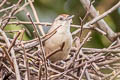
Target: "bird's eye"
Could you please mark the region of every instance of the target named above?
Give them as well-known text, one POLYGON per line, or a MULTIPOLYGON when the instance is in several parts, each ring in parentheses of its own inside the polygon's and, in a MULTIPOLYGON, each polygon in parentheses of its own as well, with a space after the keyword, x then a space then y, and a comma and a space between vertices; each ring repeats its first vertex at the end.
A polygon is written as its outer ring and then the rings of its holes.
POLYGON ((60 16, 59 20, 63 20, 62 16, 61 18, 60 16))

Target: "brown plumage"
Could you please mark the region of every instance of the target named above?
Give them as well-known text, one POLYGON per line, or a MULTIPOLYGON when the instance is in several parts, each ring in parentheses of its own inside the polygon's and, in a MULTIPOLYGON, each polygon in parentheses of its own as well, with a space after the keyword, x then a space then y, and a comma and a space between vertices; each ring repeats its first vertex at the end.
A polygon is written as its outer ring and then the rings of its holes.
POLYGON ((66 14, 61 14, 63 15, 59 15, 54 21, 49 31, 47 32, 49 33, 56 29, 58 26, 59 28, 58 27, 57 32, 45 42, 45 47, 46 55, 50 55, 49 54, 57 49, 60 49, 64 43, 63 49, 59 51, 58 51, 48 59, 50 59, 50 61, 54 62, 60 60, 66 59, 70 51, 72 44, 72 36, 70 30, 70 25, 72 21, 72 17, 74 16, 70 16, 66 14))

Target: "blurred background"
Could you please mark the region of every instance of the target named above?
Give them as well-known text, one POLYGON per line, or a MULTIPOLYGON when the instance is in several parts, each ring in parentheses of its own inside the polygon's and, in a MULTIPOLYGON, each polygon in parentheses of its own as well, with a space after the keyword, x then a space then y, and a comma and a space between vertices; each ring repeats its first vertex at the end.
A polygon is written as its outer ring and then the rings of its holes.
MULTIPOLYGON (((73 19, 73 24, 81 25, 80 24, 80 17, 83 18, 85 16, 86 12, 79 0, 34 0, 34 6, 36 10, 39 17, 39 20, 42 22, 53 22, 54 19, 60 14, 67 13, 65 14, 75 15, 75 17, 73 19)), ((91 40, 87 43, 86 43, 85 47, 102 48, 107 47, 109 46, 111 42, 105 37, 99 33, 95 31, 93 31, 91 40)), ((120 8, 119 8, 106 17, 104 19, 112 29, 113 31, 118 32, 120 31, 120 8)), ((97 10, 98 10, 100 14, 104 13, 106 11, 116 4, 119 0, 95 0, 95 2, 93 4, 97 10)), ((23 28, 23 27, 27 29, 28 30, 24 36, 24 40, 28 40, 33 39, 33 32, 32 25, 6 25, 8 26, 4 29, 7 30, 18 30, 23 28)), ((17 19, 13 19, 10 21, 29 21, 26 15, 27 12, 31 12, 30 13, 33 17, 34 18, 32 10, 29 5, 28 6, 23 9, 25 10, 20 11, 16 16, 17 19)), ((7 3, 1 8, 5 8, 17 3, 16 2, 19 0, 8 0, 7 3)), ((84 30, 82 36, 84 36, 87 32, 87 30, 84 30)), ((90 20, 92 19, 90 18, 92 17, 88 16, 86 22, 90 20)), ((44 30, 47 32, 48 27, 45 27, 44 25, 44 30)), ((24 0, 21 6, 27 2, 27 0, 24 0)), ((8 34, 8 36, 12 38, 13 36, 13 34, 8 34)), ((3 13, 0 13, 0 16, 3 16, 5 12, 1 12, 3 13)), ((71 28, 71 32, 75 30, 75 28, 71 28)), ((9 12, 8 10, 7 12, 9 12)), ((2 0, 0 1, 1 2, 2 0)))

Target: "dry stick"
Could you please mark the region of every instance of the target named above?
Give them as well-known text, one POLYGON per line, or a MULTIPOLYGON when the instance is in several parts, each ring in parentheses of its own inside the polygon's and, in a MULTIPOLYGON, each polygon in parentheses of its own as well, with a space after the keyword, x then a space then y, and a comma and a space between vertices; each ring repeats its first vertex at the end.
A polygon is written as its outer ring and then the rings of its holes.
POLYGON ((107 48, 101 49, 89 48, 82 48, 83 52, 88 53, 109 53, 107 52, 116 53, 120 53, 120 49, 105 49, 107 48))
MULTIPOLYGON (((29 69, 37 73, 38 73, 38 70, 32 67, 29 67, 29 69)), ((21 64, 20 65, 19 63, 20 67, 26 68, 25 65, 21 64)))
MULTIPOLYGON (((27 22, 23 21, 13 21, 15 22, 10 22, 7 24, 18 24, 16 25, 21 24, 32 24, 32 22, 29 22, 25 21, 27 22)), ((34 24, 39 25, 43 25, 51 27, 52 23, 46 22, 34 22, 34 24)), ((71 27, 77 28, 81 28, 81 26, 79 25, 71 25, 71 27)), ((82 27, 86 29, 95 28, 93 26, 87 27, 89 26, 84 26, 82 27)))
MULTIPOLYGON (((92 29, 102 34, 102 35, 106 35, 106 33, 100 29, 96 27, 93 27, 93 25, 89 25, 89 27, 87 26, 83 26, 83 29, 92 29)), ((10 22, 7 24, 18 24, 16 25, 21 24, 33 24, 30 22, 19 21, 17 22, 10 22)), ((51 26, 52 24, 53 23, 43 22, 33 22, 37 25, 40 25, 51 26)), ((77 29, 76 31, 72 32, 72 35, 76 35, 81 29, 77 29)), ((71 25, 71 27, 77 28, 81 28, 81 26, 79 25, 71 25)))
POLYGON ((88 39, 91 34, 91 31, 89 32, 88 33, 84 40, 83 40, 76 53, 72 60, 72 61, 68 67, 69 69, 73 64, 74 66, 75 60, 77 57, 82 47, 88 39))
POLYGON ((12 6, 5 8, 1 9, 0 12, 0 13, 8 10, 13 8, 14 6, 15 8, 15 4, 12 5, 12 6))
MULTIPOLYGON (((44 42, 54 35, 57 31, 58 28, 62 26, 60 26, 58 27, 49 33, 44 36, 41 37, 43 43, 44 45, 44 42)), ((33 42, 34 41, 38 41, 38 38, 24 42, 24 44, 33 42)))
POLYGON ((83 27, 85 20, 87 17, 89 13, 88 10, 83 19, 80 18, 81 22, 80 26, 81 24, 80 31, 80 35, 79 37, 80 39, 83 31, 83 27))
MULTIPOLYGON (((24 5, 19 8, 15 13, 15 14, 25 9, 25 7, 26 7, 31 3, 27 2, 25 3, 24 4, 24 5)), ((31 1, 33 2, 35 0, 31 1)))
POLYGON ((7 22, 5 22, 1 25, 1 29, 4 29, 6 25, 7 25, 11 18, 14 14, 18 8, 19 4, 23 1, 21 0, 19 0, 15 6, 11 11, 8 16, 8 19, 5 21, 7 22))
MULTIPOLYGON (((51 78, 58 77, 60 74, 61 76, 61 71, 51 68, 48 68, 49 70, 57 74, 55 75, 50 75, 52 76, 48 77, 48 80, 54 80, 51 78)), ((78 80, 78 77, 75 76, 69 73, 62 76, 67 77, 73 80, 78 80)))
POLYGON ((26 53, 27 57, 31 57, 29 58, 33 59, 37 61, 41 61, 43 59, 35 57, 30 54, 26 53))
MULTIPOLYGON (((43 43, 55 34, 57 31, 56 31, 59 27, 56 28, 56 29, 49 33, 44 36, 41 37, 43 43)), ((35 38, 35 39, 27 41, 22 42, 25 44, 30 43, 36 41, 38 41, 38 38, 35 38)))
MULTIPOLYGON (((90 58, 84 54, 83 55, 83 51, 81 49, 80 53, 85 59, 89 60, 90 58)), ((90 66, 95 67, 93 68, 99 70, 99 68, 94 62, 90 64, 93 64, 90 66)), ((76 43, 77 47, 78 48, 80 44, 80 41, 78 37, 77 39, 76 37, 76 41, 78 39, 78 42, 76 43), (79 44, 79 45, 78 46, 78 44, 79 44)), ((80 61, 80 63, 81 63, 81 62, 80 61)))
MULTIPOLYGON (((18 24, 16 25, 21 24, 32 24, 32 22, 28 22, 26 21, 27 22, 23 21, 15 21, 13 22, 14 21, 7 23, 9 24, 18 24)), ((43 25, 51 27, 52 23, 46 22, 34 22, 34 24, 39 25, 43 25)), ((71 27, 80 28, 82 26, 78 25, 71 25, 71 27)), ((90 29, 89 28, 89 27, 84 26, 84 28, 90 29)))
MULTIPOLYGON (((106 76, 102 78, 102 80, 106 80, 106 79, 111 77, 111 80, 116 80, 113 78, 117 77, 117 76, 120 72, 120 71, 114 71, 112 72, 106 76), (113 72, 118 72, 116 74, 113 72)), ((119 69, 119 68, 118 67, 118 69, 119 69)))
POLYGON ((50 68, 52 68, 60 72, 63 72, 64 70, 64 68, 60 66, 53 63, 48 64, 52 67, 50 68))
POLYGON ((21 46, 23 49, 24 57, 26 68, 27 69, 26 74, 27 74, 25 78, 27 78, 24 80, 30 80, 30 75, 29 64, 26 52, 24 45, 21 41, 23 40, 23 37, 25 30, 24 28, 21 32, 22 33, 21 36, 20 40, 21 46))
MULTIPOLYGON (((25 45, 25 49, 28 49, 36 46, 40 43, 38 41, 34 41, 34 42, 29 43, 25 45)), ((19 51, 23 49, 20 47, 19 48, 15 48, 14 47, 15 51, 19 51)))
POLYGON ((120 75, 120 69, 116 74, 114 74, 113 78, 112 76, 110 80, 115 80, 116 77, 120 75))
MULTIPOLYGON (((13 69, 16 69, 14 67, 14 66, 13 62, 8 52, 4 46, 0 48, 4 49, 3 50, 5 54, 11 65, 13 69)), ((12 70, 14 71, 16 70, 14 70, 12 70)))
MULTIPOLYGON (((31 0, 28 0, 30 4, 30 8, 31 7, 35 18, 37 22, 40 22, 37 14, 33 4, 31 0)), ((40 30, 42 35, 44 36, 45 34, 41 25, 38 25, 38 26, 40 30)))
POLYGON ((27 76, 25 80, 30 80, 30 75, 29 64, 28 59, 26 53, 26 49, 25 51, 24 45, 25 44, 21 43, 21 47, 23 48, 24 56, 25 63, 27 71, 26 72, 27 76))
MULTIPOLYGON (((93 67, 93 69, 99 70, 100 69, 94 62, 92 64, 91 62, 91 66, 93 67)), ((80 54, 88 60, 91 59, 89 57, 82 53, 80 54)))
MULTIPOLYGON (((25 30, 24 27, 22 31, 21 30, 20 42, 21 43, 22 42, 25 30)), ((24 48, 25 48, 25 47, 24 46, 24 48)))
MULTIPOLYGON (((19 68, 17 63, 15 53, 12 47, 10 53, 11 51, 11 55, 13 60, 15 71, 16 75, 15 73, 16 76, 16 79, 19 80, 21 80, 19 68)), ((3 33, 5 32, 0 29, 0 32, 2 36, 3 36, 8 47, 10 47, 10 43, 5 33, 3 33)))
MULTIPOLYGON (((17 21, 13 22, 9 22, 8 24, 18 24, 16 25, 21 24, 32 24, 32 22, 29 22, 25 21, 27 22, 23 21, 17 21)), ((35 25, 42 25, 51 26, 52 24, 53 23, 43 22, 34 22, 35 25)), ((76 26, 78 28, 81 26, 76 26)))
POLYGON ((5 31, 5 33, 10 33, 19 32, 19 30, 9 30, 5 31))
POLYGON ((0 9, 7 1, 8 0, 3 0, 1 4, 0 5, 0 9))
POLYGON ((11 11, 8 16, 9 18, 5 20, 7 21, 3 22, 2 21, 1 28, 2 29, 4 29, 7 24, 10 20, 10 19, 13 15, 17 8, 16 5, 11 11))
MULTIPOLYGON (((107 48, 102 49, 88 48, 82 48, 83 52, 86 53, 91 53, 89 54, 94 53, 101 53, 104 52, 102 53, 109 52, 116 53, 120 53, 120 49, 105 49, 107 48)), ((37 38, 33 43, 33 41, 25 45, 25 49, 28 49, 33 47, 39 44, 37 41, 37 38)), ((14 48, 16 52, 17 51, 18 51, 22 49, 23 48, 14 48)), ((3 41, 3 38, 2 39, 3 41)))
POLYGON ((109 78, 115 74, 113 72, 104 77, 102 77, 102 80, 107 80, 107 78, 109 78))
POLYGON ((42 42, 40 36, 40 35, 35 24, 34 24, 32 19, 29 13, 27 15, 30 20, 32 23, 37 36, 39 40, 41 50, 43 55, 44 63, 46 71, 46 80, 47 80, 47 67, 46 60, 45 53, 42 42))
POLYGON ((92 80, 90 77, 90 76, 87 69, 85 71, 86 80, 92 80))
MULTIPOLYGON (((39 44, 38 39, 37 37, 36 39, 28 41, 26 42, 29 43, 25 45, 25 49, 27 49, 38 45, 39 44), (35 41, 36 41, 36 42, 35 43, 35 41)), ((62 26, 60 26, 58 27, 51 32, 47 34, 46 35, 41 37, 41 41, 43 42, 44 45, 44 42, 54 35, 55 34, 57 29, 60 27, 62 26)), ((22 49, 23 48, 14 48, 16 52, 17 51, 18 51, 22 49)))
MULTIPOLYGON (((52 78, 57 76, 57 77, 61 75, 61 72, 65 71, 64 70, 64 68, 60 66, 56 65, 52 63, 50 63, 51 68, 48 67, 48 71, 49 70, 57 74, 54 76, 54 75, 49 77, 48 80, 50 79, 51 80, 50 78, 52 78)), ((70 73, 66 73, 68 74, 63 74, 64 77, 67 77, 71 79, 72 77, 72 80, 78 80, 78 77, 75 76, 70 73)))
POLYGON ((86 61, 73 68, 72 68, 61 73, 60 76, 62 75, 66 75, 64 74, 69 73, 74 70, 79 68, 80 67, 84 66, 86 63, 89 64, 96 61, 104 58, 105 57, 96 57, 95 59, 91 59, 88 61, 86 61))
POLYGON ((102 66, 110 64, 116 63, 120 61, 120 58, 113 58, 113 60, 106 61, 97 63, 98 66, 102 66))
MULTIPOLYGON (((99 26, 103 31, 107 33, 106 37, 107 35, 107 37, 110 41, 114 41, 114 39, 116 36, 116 35, 107 24, 104 20, 100 20, 102 19, 109 14, 119 7, 120 7, 120 0, 117 4, 110 9, 105 12, 101 15, 99 15, 99 14, 96 10, 93 5, 91 5, 90 12, 90 13, 94 18, 94 19, 84 25, 84 26, 88 26, 97 22, 99 26)), ((88 0, 80 0, 84 7, 90 7, 88 6, 90 3, 90 1, 88 0)))
POLYGON ((15 73, 7 66, 9 65, 7 65, 3 62, 2 61, 3 66, 7 68, 8 71, 15 75, 15 73))
POLYGON ((89 6, 86 11, 87 11, 83 19, 80 18, 81 22, 81 26, 80 33, 80 39, 82 34, 83 28, 83 26, 85 21, 89 14, 89 12, 92 2, 90 2, 89 6))
POLYGON ((48 33, 44 36, 42 37, 43 41, 45 41, 49 39, 51 37, 56 33, 58 28, 62 26, 58 26, 58 27, 54 29, 54 30, 49 33, 48 33))
MULTIPOLYGON (((97 31, 97 32, 101 33, 101 34, 106 36, 108 34, 102 30, 98 28, 93 26, 94 25, 84 26, 83 24, 83 29, 88 29, 97 31)), ((81 29, 80 28, 78 29, 73 32, 72 31, 72 35, 76 35, 81 29)), ((78 25, 75 26, 75 25, 72 27, 78 27, 78 25)), ((80 27, 81 27, 81 26, 80 25, 80 27)))
MULTIPOLYGON (((49 80, 62 80, 58 77, 62 74, 60 72, 56 72, 59 74, 52 75, 47 79, 49 80)), ((71 75, 63 75, 66 77, 70 79, 71 80, 78 80, 78 78, 75 78, 71 75)))
MULTIPOLYGON (((106 35, 106 33, 100 29, 96 27, 93 27, 91 24, 88 28, 88 26, 83 26, 83 29, 93 29, 104 35, 106 35)), ((33 24, 31 22, 19 21, 17 22, 10 22, 7 24, 18 24, 16 25, 21 24, 33 24)), ((33 22, 37 25, 40 25, 51 26, 52 24, 53 23, 43 22, 33 22)), ((78 33, 81 29, 77 29, 76 31, 72 32, 72 35, 74 35, 78 33)), ((81 26, 79 25, 71 25, 71 27, 77 28, 81 28, 81 26)))
POLYGON ((87 67, 87 63, 86 63, 81 74, 79 78, 79 80, 81 80, 85 71, 87 67))
POLYGON ((39 78, 38 80, 43 80, 41 79, 42 75, 41 70, 42 72, 42 66, 40 62, 39 65, 39 70, 38 74, 39 78))
MULTIPOLYGON (((113 45, 110 49, 114 49, 120 47, 120 44, 115 44, 117 45, 113 45)), ((116 40, 116 42, 117 42, 117 41, 116 40)))
POLYGON ((96 61, 104 58, 105 57, 96 57, 95 59, 91 59, 88 61, 86 61, 82 63, 77 66, 66 71, 63 73, 67 73, 72 71, 80 67, 81 67, 87 63, 88 64, 89 64, 96 61))
POLYGON ((19 31, 15 37, 15 38, 12 42, 9 48, 8 49, 8 53, 9 53, 11 49, 15 44, 15 43, 21 32, 19 31))

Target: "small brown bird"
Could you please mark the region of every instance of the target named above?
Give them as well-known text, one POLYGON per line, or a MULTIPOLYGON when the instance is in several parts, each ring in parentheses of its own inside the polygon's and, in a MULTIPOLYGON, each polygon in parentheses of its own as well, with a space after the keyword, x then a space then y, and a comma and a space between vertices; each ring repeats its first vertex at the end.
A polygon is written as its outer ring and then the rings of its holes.
POLYGON ((63 49, 59 51, 58 51, 54 54, 51 56, 50 55, 50 59, 49 57, 50 61, 54 62, 60 60, 66 59, 70 51, 72 44, 72 35, 70 31, 70 25, 72 22, 72 18, 74 17, 67 14, 62 14, 58 16, 54 21, 49 31, 47 32, 50 33, 56 29, 57 27, 56 33, 45 42, 45 47, 46 55, 47 55, 59 48, 61 48, 63 44, 63 49))

